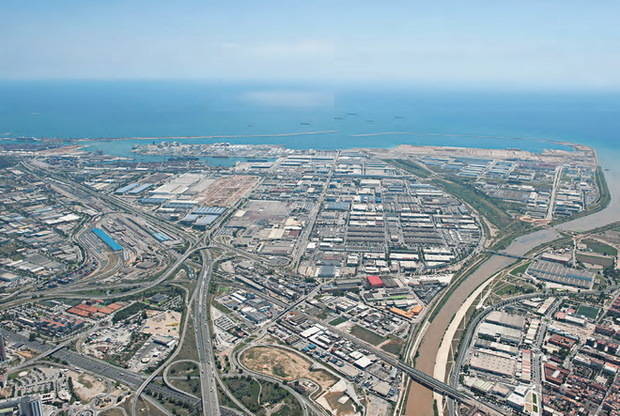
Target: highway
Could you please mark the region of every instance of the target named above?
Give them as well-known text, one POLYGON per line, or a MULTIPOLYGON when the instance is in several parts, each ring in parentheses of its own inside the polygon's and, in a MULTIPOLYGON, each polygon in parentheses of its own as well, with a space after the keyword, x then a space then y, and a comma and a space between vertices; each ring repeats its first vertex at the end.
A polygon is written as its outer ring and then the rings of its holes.
MULTIPOLYGON (((123 296, 141 292, 149 288, 159 285, 171 276, 181 264, 197 251, 201 251, 202 267, 198 280, 198 295, 194 303, 192 318, 193 319, 200 370, 202 401, 202 413, 207 416, 220 415, 220 411, 217 388, 217 371, 215 365, 209 322, 209 290, 212 274, 212 259, 206 245, 212 230, 199 237, 153 215, 145 212, 113 196, 97 192, 83 185, 44 169, 24 163, 26 169, 57 182, 59 186, 83 193, 95 199, 104 206, 108 205, 132 215, 140 216, 174 235, 182 236, 189 245, 183 254, 157 279, 151 282, 141 284, 135 289, 122 293, 123 296)), ((157 384, 145 382, 145 378, 140 375, 82 355, 60 347, 52 356, 66 361, 70 364, 124 383, 135 389, 140 387, 154 394, 159 394, 195 405, 196 399, 190 396, 157 384)), ((330 326, 331 330, 344 338, 363 345, 379 357, 410 376, 415 381, 436 392, 486 411, 493 415, 503 414, 501 411, 479 401, 467 393, 462 392, 441 381, 400 361, 390 354, 362 341, 355 337, 330 326)), ((295 251, 292 265, 296 267, 303 252, 303 248, 316 220, 318 210, 311 215, 311 220, 307 225, 295 251)), ((294 302, 275 318, 274 321, 291 311, 320 288, 318 285, 312 292, 294 302)), ((226 247, 221 248, 262 263, 269 263, 262 257, 226 247)), ((118 293, 107 296, 98 296, 102 298, 118 297, 118 293)), ((324 188, 321 200, 326 192, 324 188)))
MULTIPOLYGON (((51 350, 54 351, 51 357, 66 362, 68 366, 85 370, 91 373, 99 375, 124 384, 135 390, 144 382, 145 378, 140 374, 115 366, 103 361, 83 355, 73 351, 37 341, 31 341, 25 336, 0 328, 0 333, 11 342, 22 344, 35 351, 45 353, 51 350)), ((160 385, 151 383, 145 390, 154 396, 161 394, 161 397, 186 403, 192 407, 198 404, 196 399, 190 396, 160 385)))
MULTIPOLYGON (((487 403, 482 402, 469 393, 463 392, 399 360, 395 356, 329 324, 329 323, 302 312, 296 311, 307 319, 326 327, 332 332, 338 335, 342 338, 361 346, 387 363, 399 369, 409 376, 414 381, 435 392, 469 405, 485 411, 490 415, 503 415, 507 413, 487 403)), ((305 297, 292 305, 273 319, 278 319, 290 311, 305 299, 305 297)), ((262 329, 266 328, 270 325, 265 325, 262 329)))
POLYGON ((554 179, 552 187, 552 191, 549 203, 548 204, 548 209, 546 215, 545 220, 551 222, 553 219, 553 214, 556 198, 557 200, 557 194, 559 189, 559 185, 562 174, 563 169, 561 165, 556 167, 554 179))
POLYGON ((329 327, 329 330, 354 343, 359 344, 387 363, 401 370, 416 382, 437 393, 442 394, 450 398, 484 411, 490 415, 504 415, 508 413, 500 409, 476 399, 473 395, 459 390, 399 360, 392 355, 350 334, 340 330, 322 321, 318 321, 323 325, 329 327))
POLYGON ((203 266, 199 278, 198 296, 195 302, 193 317, 197 349, 199 359, 203 415, 207 416, 220 415, 218 392, 217 391, 217 382, 215 374, 217 370, 215 366, 213 350, 211 340, 209 317, 209 305, 208 301, 209 291, 209 287, 212 276, 212 260, 208 250, 201 250, 203 266))

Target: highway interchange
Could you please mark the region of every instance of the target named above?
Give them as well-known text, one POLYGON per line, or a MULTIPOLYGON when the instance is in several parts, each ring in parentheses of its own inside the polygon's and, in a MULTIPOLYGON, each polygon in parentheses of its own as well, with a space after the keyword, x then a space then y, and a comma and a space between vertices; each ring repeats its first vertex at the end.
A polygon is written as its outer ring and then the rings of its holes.
MULTIPOLYGON (((117 211, 141 217, 174 235, 182 237, 186 242, 186 248, 165 271, 157 279, 141 283, 122 292, 123 296, 136 294, 159 285, 169 279, 196 253, 201 253, 202 268, 198 276, 196 294, 187 306, 194 325, 200 369, 202 411, 204 415, 219 415, 221 411, 217 388, 218 378, 213 355, 212 337, 209 326, 208 308, 209 286, 211 282, 213 257, 209 251, 215 248, 269 265, 269 261, 255 255, 218 243, 209 246, 213 231, 208 232, 199 237, 177 226, 141 210, 114 196, 99 193, 66 177, 57 174, 34 164, 25 164, 24 168, 34 175, 47 178, 68 193, 77 193, 76 198, 86 195, 117 211)), ((93 358, 83 356, 62 346, 52 346, 28 343, 28 340, 19 340, 40 353, 39 359, 49 355, 66 362, 70 365, 123 383, 136 391, 138 396, 134 398, 134 414, 139 396, 144 392, 156 394, 196 406, 196 399, 192 396, 153 382, 160 369, 148 378, 93 358)), ((428 375, 399 360, 394 356, 370 345, 345 332, 330 328, 341 336, 365 347, 387 362, 397 367, 407 374, 415 381, 441 394, 488 411, 492 414, 502 414, 498 410, 477 401, 474 397, 428 375)), ((263 334, 267 328, 318 291, 321 286, 317 286, 314 290, 289 305, 259 331, 263 334)), ((80 297, 80 290, 90 289, 79 285, 74 288, 64 288, 63 297, 80 297)), ((306 231, 296 247, 293 263, 298 263, 301 251, 310 233, 306 231)), ((29 297, 25 295, 9 301, 8 305, 22 302, 29 297)), ((42 298, 53 298, 57 291, 52 290, 43 294, 42 298)), ((98 296, 103 299, 117 297, 117 293, 98 296)), ((315 222, 319 210, 315 210, 310 221, 315 222)), ((13 339, 19 338, 19 334, 6 334, 13 339)), ((312 409, 304 404, 305 411, 312 409)), ((217 229, 216 224, 210 230, 217 229)))
MULTIPOLYGON (((148 377, 72 351, 69 342, 56 345, 42 343, 5 330, 0 330, 9 340, 22 343, 40 354, 35 359, 42 359, 50 356, 72 367, 84 370, 124 384, 137 393, 134 399, 133 414, 137 413, 136 406, 139 397, 146 393, 151 396, 160 396, 185 403, 192 408, 201 409, 202 415, 222 415, 218 386, 227 393, 216 368, 214 357, 209 313, 210 291, 214 273, 213 266, 218 256, 229 255, 241 256, 263 264, 274 266, 269 260, 226 245, 216 238, 212 230, 199 236, 133 206, 117 197, 96 192, 81 184, 43 168, 39 165, 25 164, 24 169, 35 175, 47 178, 68 193, 74 193, 77 199, 85 195, 109 207, 109 212, 120 212, 139 217, 184 240, 186 244, 183 253, 170 253, 170 265, 155 279, 135 284, 122 292, 123 296, 137 294, 162 284, 171 279, 197 252, 200 256, 200 271, 197 275, 196 289, 186 302, 186 318, 191 320, 196 342, 200 379, 200 399, 174 388, 155 382, 156 378, 170 366, 168 361, 148 377)), ((307 314, 308 319, 315 320, 343 338, 361 346, 405 373, 414 381, 449 398, 449 407, 453 408, 453 400, 467 404, 493 415, 507 414, 505 410, 481 401, 472 395, 458 389, 455 372, 448 383, 438 380, 395 356, 307 314)), ((272 325, 320 290, 321 285, 287 306, 277 299, 271 298, 272 302, 284 307, 281 313, 274 317, 254 335, 262 335, 272 325)), ((312 212, 309 228, 305 229, 294 250, 294 254, 288 268, 284 267, 279 271, 291 274, 298 263, 319 209, 312 212)), ((83 297, 79 292, 93 289, 86 284, 63 288, 62 297, 83 297)), ((294 394, 300 403, 305 414, 323 414, 321 409, 298 395, 294 394)), ((30 294, 23 291, 11 299, 4 299, 3 305, 8 306, 28 301, 30 294)), ((56 298, 61 290, 51 289, 41 294, 41 299, 56 298)), ((466 337, 471 337, 472 328, 485 316, 480 313, 469 327, 466 337)), ((272 378, 244 369, 247 374, 273 382, 272 378)), ((519 258, 523 255, 494 252, 489 254, 519 258)), ((118 292, 98 296, 103 299, 117 298, 118 292)), ((78 232, 72 238, 83 245, 82 232, 78 232)), ((496 307, 521 300, 516 298, 505 301, 496 307)), ((462 362, 465 353, 460 351, 457 363, 462 362)), ((222 218, 210 229, 216 230, 222 218)), ((80 226, 82 231, 90 224, 85 223, 80 226)), ((123 284, 110 287, 124 289, 123 284)), ((319 200, 324 199, 324 190, 319 200)), ((86 260, 90 256, 86 250, 86 260)))

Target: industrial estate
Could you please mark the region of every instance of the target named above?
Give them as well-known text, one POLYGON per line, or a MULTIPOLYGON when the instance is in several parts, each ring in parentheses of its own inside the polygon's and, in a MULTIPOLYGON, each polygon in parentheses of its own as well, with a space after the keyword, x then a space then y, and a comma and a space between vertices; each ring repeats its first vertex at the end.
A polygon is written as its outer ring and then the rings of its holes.
POLYGON ((146 142, 133 147, 134 159, 87 151, 82 140, 72 142, 20 139, 0 145, 0 410, 3 414, 104 416, 165 415, 322 415, 329 416, 448 415, 620 415, 620 274, 617 269, 620 226, 614 218, 590 223, 585 232, 570 225, 605 208, 611 198, 593 149, 573 144, 540 153, 452 147, 402 146, 391 149, 354 149, 335 151, 294 150, 272 145, 188 144, 181 139, 146 142))

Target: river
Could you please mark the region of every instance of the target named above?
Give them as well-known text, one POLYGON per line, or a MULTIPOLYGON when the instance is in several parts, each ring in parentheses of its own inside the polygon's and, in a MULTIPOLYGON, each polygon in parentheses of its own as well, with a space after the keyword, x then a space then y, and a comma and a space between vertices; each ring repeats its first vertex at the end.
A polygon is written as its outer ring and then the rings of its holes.
MULTIPOLYGON (((429 375, 433 374, 437 355, 444 335, 453 317, 463 303, 477 287, 499 271, 509 266, 515 260, 507 257, 499 256, 493 256, 484 262, 452 293, 428 327, 418 348, 419 355, 416 361, 416 367, 429 375)), ((593 214, 560 224, 556 228, 561 231, 572 231, 581 232, 601 227, 620 219, 620 170, 610 162, 603 162, 605 173, 611 195, 610 204, 605 209, 593 214)), ((409 390, 406 408, 406 416, 428 416, 433 414, 433 393, 426 388, 416 383, 412 383, 409 390)), ((522 236, 516 239, 505 251, 514 255, 522 255, 539 245, 555 240, 559 235, 555 229, 543 229, 522 236)))

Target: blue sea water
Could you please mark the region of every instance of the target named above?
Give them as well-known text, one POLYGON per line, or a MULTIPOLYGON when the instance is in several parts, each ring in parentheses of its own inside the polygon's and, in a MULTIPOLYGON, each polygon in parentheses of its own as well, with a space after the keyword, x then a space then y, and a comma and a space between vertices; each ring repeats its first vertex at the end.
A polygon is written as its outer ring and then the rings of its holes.
MULTIPOLYGON (((620 93, 582 92, 541 92, 453 91, 407 87, 296 85, 239 84, 235 85, 203 82, 141 81, 4 81, 0 83, 0 138, 21 136, 73 138, 193 136, 233 135, 241 137, 186 140, 191 143, 221 142, 278 144, 293 148, 328 149, 362 147, 389 147, 401 144, 472 146, 491 148, 519 148, 535 151, 558 147, 556 140, 587 144, 596 148, 604 161, 620 155, 620 93), (322 134, 285 136, 276 134, 314 131, 330 131, 322 134)), ((131 146, 145 141, 125 140, 111 142, 101 140, 90 143, 89 148, 120 156, 132 156, 131 146)))

